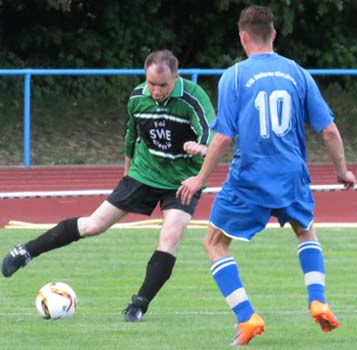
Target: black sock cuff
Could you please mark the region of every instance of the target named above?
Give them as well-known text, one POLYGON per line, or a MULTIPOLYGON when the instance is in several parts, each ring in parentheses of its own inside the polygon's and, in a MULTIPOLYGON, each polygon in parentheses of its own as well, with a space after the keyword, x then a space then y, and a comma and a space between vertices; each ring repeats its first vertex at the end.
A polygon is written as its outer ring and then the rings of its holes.
POLYGON ((168 264, 173 266, 175 264, 176 258, 176 257, 169 253, 157 250, 155 250, 155 251, 150 259, 148 263, 152 263, 156 262, 168 264))
POLYGON ((80 236, 78 228, 78 217, 64 220, 60 222, 54 227, 35 239, 30 241, 25 244, 25 247, 31 256, 32 258, 36 257, 45 252, 51 250, 65 246, 71 243, 80 239, 80 236))
POLYGON ((148 262, 146 272, 146 276, 144 282, 139 291, 138 295, 146 298, 150 302, 168 279, 170 278, 174 265, 175 265, 176 257, 169 253, 161 251, 156 250, 153 254, 148 262))
POLYGON ((68 238, 72 241, 76 241, 80 239, 81 237, 78 228, 78 221, 79 217, 74 217, 65 220, 59 223, 59 225, 63 225, 63 233, 64 235, 68 235, 68 238))

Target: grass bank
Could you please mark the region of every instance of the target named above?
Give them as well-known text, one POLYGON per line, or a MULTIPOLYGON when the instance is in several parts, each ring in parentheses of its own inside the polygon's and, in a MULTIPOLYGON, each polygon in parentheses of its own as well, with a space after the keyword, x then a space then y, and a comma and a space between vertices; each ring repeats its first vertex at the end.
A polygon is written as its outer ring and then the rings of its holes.
MULTIPOLYGON (((126 104, 119 101, 126 101, 130 91, 128 90, 117 99, 112 98, 90 97, 78 98, 71 96, 61 96, 33 97, 31 111, 31 165, 98 165, 117 164, 123 162, 123 145, 127 115, 126 110, 126 104)), ((16 96, 2 93, 0 105, 1 136, 0 141, 0 166, 23 165, 23 99, 22 95, 16 96)), ((357 99, 357 90, 345 91, 335 87, 331 87, 324 92, 324 96, 335 113, 335 120, 341 131, 344 141, 348 162, 357 162, 357 99)), ((328 158, 319 136, 307 129, 308 158, 309 162, 326 162, 328 158)), ((229 154, 223 161, 229 161, 229 154)))

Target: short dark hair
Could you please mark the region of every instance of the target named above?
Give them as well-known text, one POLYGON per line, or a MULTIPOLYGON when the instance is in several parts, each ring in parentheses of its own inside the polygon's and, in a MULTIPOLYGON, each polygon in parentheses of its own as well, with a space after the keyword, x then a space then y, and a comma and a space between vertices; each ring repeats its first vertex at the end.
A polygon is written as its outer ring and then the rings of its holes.
POLYGON ((256 39, 261 41, 266 42, 271 39, 274 29, 274 16, 272 12, 268 7, 256 5, 253 5, 246 8, 241 12, 240 17, 238 23, 238 27, 240 31, 246 31, 256 39))
POLYGON ((163 66, 167 66, 171 71, 173 74, 177 73, 178 69, 178 60, 176 56, 169 50, 165 49, 165 50, 156 51, 149 54, 145 60, 144 65, 145 70, 147 70, 151 65, 155 64, 158 66, 159 72, 163 69, 163 66))

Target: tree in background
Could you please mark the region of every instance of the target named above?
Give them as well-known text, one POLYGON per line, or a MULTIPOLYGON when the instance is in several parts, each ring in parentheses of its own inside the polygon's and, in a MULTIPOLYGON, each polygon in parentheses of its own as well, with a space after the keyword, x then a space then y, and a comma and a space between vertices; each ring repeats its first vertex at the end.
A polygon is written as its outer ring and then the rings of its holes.
MULTIPOLYGON (((180 0, 175 1, 161 0, 86 0, 0 0, 0 38, 2 50, 0 54, 0 64, 2 68, 140 68, 145 57, 150 51, 163 48, 171 48, 179 58, 181 67, 224 68, 245 57, 239 45, 236 22, 241 9, 251 4, 255 1, 223 0, 204 1, 180 0)), ((357 4, 356 0, 305 0, 301 1, 281 0, 259 1, 260 4, 271 6, 276 16, 278 35, 275 47, 279 53, 287 55, 308 68, 349 68, 357 66, 357 27, 355 19, 357 4)), ((66 79, 67 89, 74 85, 76 91, 85 91, 81 77, 66 79)), ((46 85, 54 85, 52 78, 46 78, 42 84, 44 90, 46 85)), ((108 86, 94 86, 97 91, 108 93, 108 86)), ((106 84, 110 87, 115 82, 115 78, 108 78, 106 84)))

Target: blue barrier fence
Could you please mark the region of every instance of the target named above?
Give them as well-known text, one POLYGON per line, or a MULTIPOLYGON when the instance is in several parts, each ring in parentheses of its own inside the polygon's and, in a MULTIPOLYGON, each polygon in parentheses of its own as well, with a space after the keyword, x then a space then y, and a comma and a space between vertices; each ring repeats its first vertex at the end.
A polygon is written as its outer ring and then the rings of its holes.
MULTIPOLYGON (((25 167, 31 167, 31 82, 31 76, 50 75, 59 75, 63 76, 68 75, 144 75, 145 73, 144 69, 0 69, 0 76, 24 76, 24 160, 23 162, 25 167)), ((202 75, 221 75, 225 69, 203 69, 194 68, 190 69, 180 69, 179 71, 181 75, 189 75, 194 82, 198 82, 198 77, 202 75)), ((307 69, 313 75, 357 75, 357 69, 307 69)))

